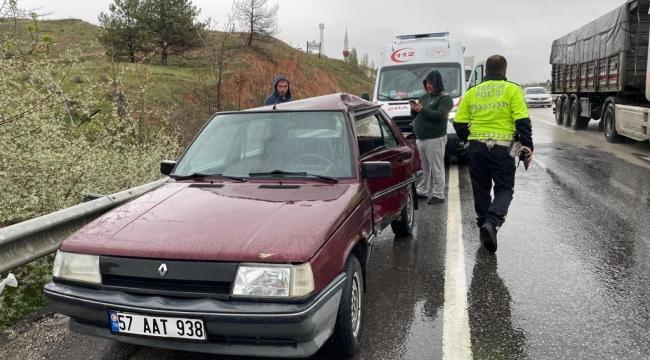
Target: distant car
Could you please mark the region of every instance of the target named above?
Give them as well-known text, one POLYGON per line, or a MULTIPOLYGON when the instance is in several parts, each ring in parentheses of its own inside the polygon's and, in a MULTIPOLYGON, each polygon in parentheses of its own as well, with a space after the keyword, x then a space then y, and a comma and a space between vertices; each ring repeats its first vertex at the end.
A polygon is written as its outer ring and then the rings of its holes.
POLYGON ((552 97, 546 89, 542 87, 528 87, 524 89, 527 106, 532 107, 538 106, 543 107, 551 107, 553 103, 552 97))
POLYGON ((109 212, 63 241, 55 258, 52 281, 43 288, 51 308, 70 317, 71 330, 132 344, 210 353, 253 356, 309 357, 330 338, 340 357, 352 356, 360 346, 364 289, 367 265, 377 233, 389 226, 397 236, 411 235, 416 207, 415 183, 420 172, 418 152, 408 144, 397 127, 378 105, 347 94, 335 94, 238 112, 218 113, 208 122, 178 161, 162 161, 161 172, 175 180, 109 212))

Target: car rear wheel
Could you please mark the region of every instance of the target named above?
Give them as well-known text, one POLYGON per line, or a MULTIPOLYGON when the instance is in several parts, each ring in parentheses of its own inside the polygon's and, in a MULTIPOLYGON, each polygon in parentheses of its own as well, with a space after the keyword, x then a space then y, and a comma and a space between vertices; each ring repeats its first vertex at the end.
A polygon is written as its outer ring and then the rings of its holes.
POLYGON ((413 229, 415 214, 415 209, 413 195, 414 192, 409 189, 404 207, 402 209, 400 217, 398 220, 394 220, 391 224, 391 227, 394 233, 398 237, 405 237, 411 235, 413 229))
POLYGON ((362 310, 364 287, 363 274, 361 266, 357 258, 352 254, 348 260, 345 267, 346 277, 339 306, 334 332, 331 338, 333 349, 340 357, 347 358, 352 356, 357 352, 360 347, 360 339, 362 331, 362 310))

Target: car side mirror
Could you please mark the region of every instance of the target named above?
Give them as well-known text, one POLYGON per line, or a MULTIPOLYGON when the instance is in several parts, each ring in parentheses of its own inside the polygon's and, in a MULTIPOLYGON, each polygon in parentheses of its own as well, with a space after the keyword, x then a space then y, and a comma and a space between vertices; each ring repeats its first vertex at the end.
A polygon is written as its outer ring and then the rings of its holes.
POLYGON ((160 173, 167 176, 170 175, 176 165, 176 161, 170 160, 162 160, 160 164, 160 173))
POLYGON ((390 162, 386 161, 366 161, 361 164, 362 177, 369 179, 386 178, 392 176, 392 170, 390 162))
POLYGON ((370 101, 370 98, 368 93, 362 93, 360 97, 365 100, 370 101))

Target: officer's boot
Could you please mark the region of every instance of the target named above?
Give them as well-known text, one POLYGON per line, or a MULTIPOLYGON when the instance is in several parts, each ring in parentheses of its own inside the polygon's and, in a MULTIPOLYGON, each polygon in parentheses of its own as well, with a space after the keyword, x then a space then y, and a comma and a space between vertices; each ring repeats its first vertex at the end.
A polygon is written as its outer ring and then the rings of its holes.
POLYGON ((493 253, 497 252, 497 229, 489 222, 485 222, 480 228, 480 238, 484 247, 489 251, 493 253))

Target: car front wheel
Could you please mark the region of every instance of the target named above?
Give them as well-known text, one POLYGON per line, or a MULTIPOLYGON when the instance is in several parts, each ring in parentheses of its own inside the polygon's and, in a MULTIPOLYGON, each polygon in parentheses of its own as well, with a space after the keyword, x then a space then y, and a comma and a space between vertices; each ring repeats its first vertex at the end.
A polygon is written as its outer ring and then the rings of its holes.
POLYGON ((364 287, 363 274, 361 266, 357 258, 352 254, 348 260, 345 267, 346 277, 339 306, 334 332, 331 338, 334 351, 342 358, 348 358, 354 355, 360 347, 360 338, 362 330, 362 310, 364 287))

